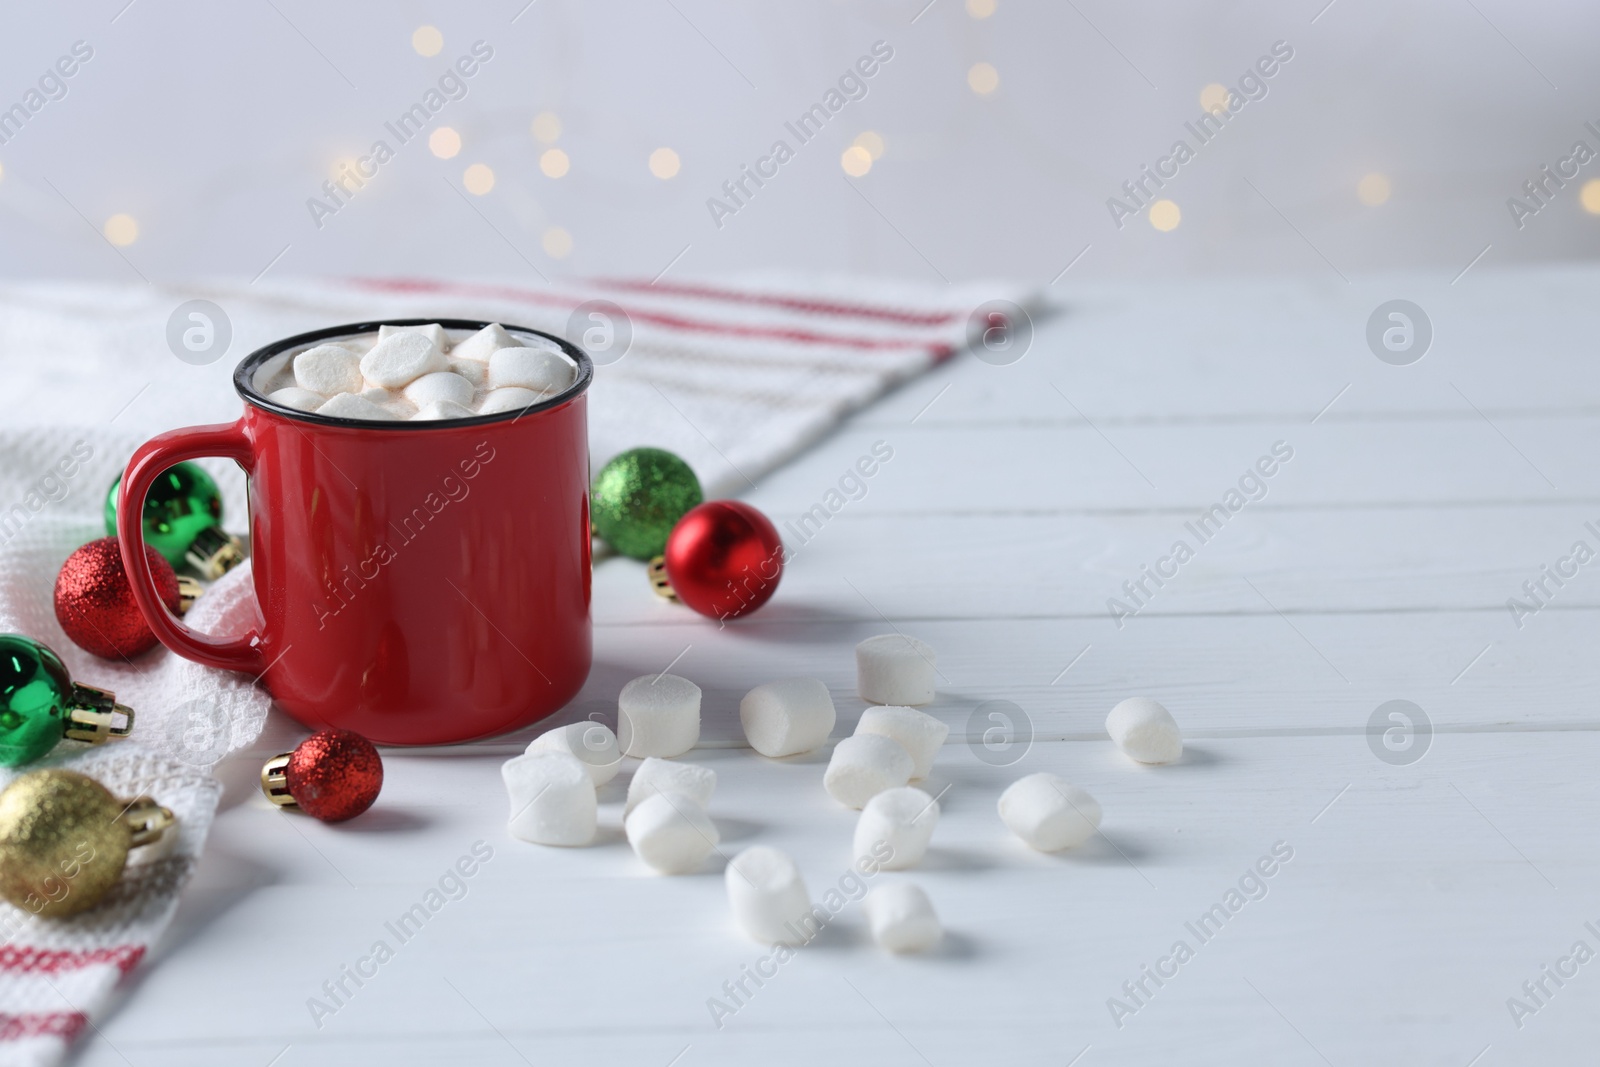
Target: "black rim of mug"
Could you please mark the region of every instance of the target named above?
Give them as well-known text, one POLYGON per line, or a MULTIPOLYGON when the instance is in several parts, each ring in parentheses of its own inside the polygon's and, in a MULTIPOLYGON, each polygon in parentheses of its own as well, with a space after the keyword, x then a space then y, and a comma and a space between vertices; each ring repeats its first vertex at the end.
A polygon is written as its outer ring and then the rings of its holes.
POLYGON ((583 394, 593 380, 594 363, 583 350, 561 337, 528 327, 501 323, 502 328, 514 335, 528 335, 552 342, 578 366, 573 384, 556 396, 524 408, 458 419, 413 421, 405 420, 369 420, 319 415, 275 403, 256 391, 253 382, 254 372, 265 361, 288 350, 336 338, 377 332, 380 326, 417 326, 437 324, 448 330, 480 330, 492 323, 485 321, 447 318, 417 318, 413 319, 390 319, 328 327, 300 334, 274 342, 251 353, 238 364, 233 376, 235 389, 248 404, 292 420, 317 425, 368 430, 423 432, 509 422, 561 406, 583 394))

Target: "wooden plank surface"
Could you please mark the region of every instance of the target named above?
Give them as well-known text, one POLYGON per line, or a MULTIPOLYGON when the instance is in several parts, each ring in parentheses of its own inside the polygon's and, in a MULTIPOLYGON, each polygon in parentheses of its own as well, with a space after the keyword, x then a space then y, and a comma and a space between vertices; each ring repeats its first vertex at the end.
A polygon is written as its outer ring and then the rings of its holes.
POLYGON ((728 853, 758 841, 791 851, 817 898, 844 873, 854 818, 821 791, 825 754, 768 762, 741 746, 736 701, 752 684, 793 674, 821 677, 835 694, 842 736, 857 718, 852 644, 892 626, 925 638, 939 651, 940 696, 931 709, 953 727, 929 786, 946 791, 934 850, 919 870, 878 876, 923 884, 951 933, 929 958, 893 959, 870 946, 856 904, 717 1028, 706 1003, 765 951, 731 929, 719 859, 692 877, 650 877, 619 836, 625 775, 602 791, 602 841, 587 850, 540 849, 508 838, 497 765, 536 731, 458 749, 391 754, 380 808, 341 828, 283 816, 256 793, 258 763, 297 738, 288 722, 224 764, 226 807, 169 939, 83 1053, 84 1064, 667 1063, 1363 1064, 1578 1063, 1589 1057, 1600 1000, 1600 961, 1586 964, 1518 1027, 1506 1004, 1581 939, 1600 952, 1600 870, 1593 856, 1600 580, 1585 567, 1519 621, 1505 603, 1583 540, 1600 551, 1600 471, 1587 458, 1600 428, 1600 395, 1587 371, 1594 271, 1550 270, 1463 280, 1400 278, 1339 288, 1279 281, 1081 290, 1039 332, 1022 362, 997 368, 964 356, 887 399, 745 494, 784 527, 821 503, 829 516, 798 549, 776 601, 725 631, 654 598, 635 562, 605 559, 595 569, 596 672, 560 721, 610 715, 622 681, 672 664, 706 689, 702 761, 720 775, 712 810, 728 853), (1011 779, 1039 769, 1059 772, 1097 795, 1107 812, 1101 837, 1062 857, 1031 854, 998 823, 994 800, 1011 779), (307 1005, 480 839, 494 857, 340 1009, 317 1025, 307 1005), (1186 526, 1281 439, 1295 454, 1120 628, 1106 604, 1189 533, 1186 526), (1166 701, 1192 740, 1181 765, 1143 770, 1125 762, 1102 736, 1105 711, 1133 693, 1166 701), (1428 307, 1438 332, 1430 355, 1407 369, 1379 363, 1361 337, 1371 307, 1400 294, 1428 307), (1395 698, 1419 705, 1435 730, 1413 763, 1380 760, 1370 720, 1395 698), (1280 841, 1294 856, 1203 945, 1187 928, 1280 841), (1107 1003, 1183 938, 1195 955, 1118 1025, 1107 1003), (998 767, 978 756, 994 700, 1016 706, 1033 736, 998 767), (895 451, 859 488, 839 481, 878 440, 895 451))

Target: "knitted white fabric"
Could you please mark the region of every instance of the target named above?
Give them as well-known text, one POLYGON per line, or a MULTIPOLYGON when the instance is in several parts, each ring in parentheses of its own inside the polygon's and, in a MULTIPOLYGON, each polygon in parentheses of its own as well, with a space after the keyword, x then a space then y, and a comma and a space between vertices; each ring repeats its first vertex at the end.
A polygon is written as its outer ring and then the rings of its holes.
MULTIPOLYGON (((940 287, 772 278, 737 285, 623 282, 544 288, 428 282, 267 283, 183 289, 45 284, 0 287, 0 366, 4 366, 8 427, 0 432, 0 631, 29 634, 57 650, 77 680, 111 690, 138 714, 133 737, 95 749, 64 742, 42 765, 64 765, 94 776, 119 796, 150 795, 179 817, 161 845, 139 850, 122 882, 100 906, 65 921, 42 920, 0 903, 0 1067, 57 1063, 72 1039, 103 1011, 118 979, 139 961, 171 919, 181 886, 199 855, 221 791, 210 765, 257 738, 269 710, 270 697, 247 676, 200 667, 158 648, 132 662, 101 661, 71 644, 54 618, 51 593, 60 565, 76 547, 105 533, 101 508, 108 487, 139 443, 158 430, 236 418, 242 405, 231 385, 231 368, 254 348, 293 333, 344 322, 419 317, 468 317, 524 325, 566 335, 573 307, 597 296, 623 306, 632 322, 633 342, 624 358, 599 366, 589 409, 594 468, 622 449, 649 444, 682 454, 701 476, 709 498, 741 490, 887 388, 960 351, 971 311, 986 299, 1024 297, 996 286, 940 287), (208 367, 182 363, 167 350, 166 323, 175 307, 198 297, 223 307, 234 336, 226 357, 208 367), (68 478, 58 462, 90 451, 68 478)), ((211 586, 186 619, 196 629, 226 635, 245 631, 256 617, 247 563, 211 586)), ((231 463, 206 462, 223 487, 229 530, 247 532, 243 476, 231 463)))

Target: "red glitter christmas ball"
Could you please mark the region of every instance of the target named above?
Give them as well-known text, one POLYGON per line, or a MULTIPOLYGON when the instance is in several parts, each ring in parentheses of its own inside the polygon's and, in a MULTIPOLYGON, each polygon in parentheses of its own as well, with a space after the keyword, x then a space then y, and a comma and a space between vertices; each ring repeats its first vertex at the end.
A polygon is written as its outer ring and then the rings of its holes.
MULTIPOLYGON (((130 658, 145 653, 158 642, 134 599, 116 537, 104 537, 79 547, 64 563, 54 587, 54 609, 60 625, 73 642, 88 652, 106 659, 130 658)), ((148 545, 145 553, 162 600, 171 611, 178 612, 180 605, 179 583, 171 564, 148 545)))
POLYGON ((721 500, 702 503, 685 514, 671 530, 663 556, 668 580, 679 600, 701 614, 718 619, 732 619, 761 607, 774 593, 780 581, 785 559, 784 547, 776 528, 758 509, 738 501, 721 500))
POLYGON ((300 809, 318 819, 327 822, 343 821, 365 812, 376 799, 382 787, 383 767, 379 753, 370 741, 355 732, 338 729, 325 729, 307 738, 293 750, 284 772, 286 788, 300 809))

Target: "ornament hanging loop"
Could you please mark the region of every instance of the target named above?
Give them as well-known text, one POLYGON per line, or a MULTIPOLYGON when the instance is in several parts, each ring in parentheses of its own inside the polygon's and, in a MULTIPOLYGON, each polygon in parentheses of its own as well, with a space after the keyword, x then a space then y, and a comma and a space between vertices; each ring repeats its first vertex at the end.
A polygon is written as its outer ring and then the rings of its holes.
POLYGON ((136 848, 153 843, 161 838, 165 831, 175 823, 175 817, 172 812, 147 796, 139 796, 130 801, 118 819, 129 829, 129 848, 136 848))

